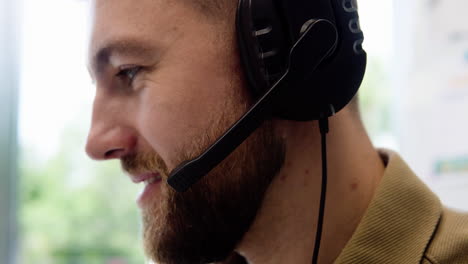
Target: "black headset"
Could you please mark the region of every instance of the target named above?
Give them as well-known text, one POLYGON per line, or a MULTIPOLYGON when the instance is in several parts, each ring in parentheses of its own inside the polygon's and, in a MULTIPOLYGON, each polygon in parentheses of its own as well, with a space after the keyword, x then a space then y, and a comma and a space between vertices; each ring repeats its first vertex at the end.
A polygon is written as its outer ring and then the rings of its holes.
POLYGON ((356 0, 239 0, 236 20, 238 44, 244 71, 254 96, 258 98, 255 104, 219 139, 197 158, 184 162, 171 172, 168 182, 176 191, 184 192, 223 160, 268 118, 277 118, 300 121, 319 120, 322 148, 322 178, 319 210, 312 264, 318 263, 324 215, 327 185, 326 133, 328 132, 328 118, 346 106, 356 94, 364 76, 366 65, 366 54, 362 47, 364 38, 359 23, 356 0))
POLYGON ((239 0, 236 22, 238 42, 243 67, 253 94, 257 99, 256 103, 221 137, 197 158, 182 163, 171 172, 167 183, 177 191, 184 192, 223 160, 249 136, 267 118, 278 118, 301 121, 320 120, 333 115, 347 105, 356 93, 362 81, 366 66, 366 54, 362 47, 364 38, 359 23, 356 0, 239 0))

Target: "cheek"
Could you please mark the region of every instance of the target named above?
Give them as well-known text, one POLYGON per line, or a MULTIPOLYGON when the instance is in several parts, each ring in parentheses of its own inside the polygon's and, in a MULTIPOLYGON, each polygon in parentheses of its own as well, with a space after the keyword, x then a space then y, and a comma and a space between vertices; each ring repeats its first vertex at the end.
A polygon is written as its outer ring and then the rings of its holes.
POLYGON ((172 94, 167 93, 161 86, 147 86, 141 96, 139 103, 139 110, 137 116, 137 125, 141 135, 149 144, 154 151, 165 161, 167 166, 170 168, 175 164, 171 164, 175 150, 179 148, 180 140, 187 137, 186 132, 188 131, 181 128, 183 124, 188 124, 184 120, 185 116, 182 108, 177 107, 177 103, 174 99, 172 94))
MULTIPOLYGON (((222 114, 228 113, 233 123, 242 113, 232 113, 232 108, 244 109, 240 105, 245 96, 241 81, 236 70, 234 61, 222 56, 215 46, 211 47, 207 43, 187 45, 186 40, 179 43, 175 43, 167 53, 155 72, 151 77, 152 82, 145 87, 140 96, 140 105, 139 124, 144 137, 164 160, 171 169, 177 165, 170 162, 178 159, 176 155, 180 151, 189 151, 186 146, 193 146, 193 140, 210 133, 212 129, 221 130, 225 129, 216 127, 222 114)), ((197 43, 195 40, 189 43, 197 43)))
POLYGON ((193 139, 202 137, 213 125, 220 116, 222 112, 226 111, 225 107, 227 98, 226 94, 222 92, 223 86, 226 86, 226 82, 218 80, 211 75, 211 81, 207 81, 208 76, 192 74, 183 74, 177 75, 181 78, 175 78, 168 74, 166 79, 162 79, 157 83, 152 83, 146 86, 140 95, 137 118, 137 122, 138 128, 141 134, 150 145, 163 159, 169 168, 174 168, 177 164, 173 164, 173 160, 178 160, 177 154, 181 151, 188 151, 185 146, 193 146, 193 139), (191 76, 196 76, 206 80, 204 82, 199 79, 191 76))

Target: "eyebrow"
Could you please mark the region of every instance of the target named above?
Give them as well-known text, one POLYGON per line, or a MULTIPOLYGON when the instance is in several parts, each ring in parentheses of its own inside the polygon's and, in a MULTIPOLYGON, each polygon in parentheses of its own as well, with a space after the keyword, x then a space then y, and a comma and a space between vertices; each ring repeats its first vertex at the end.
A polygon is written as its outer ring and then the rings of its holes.
POLYGON ((156 53, 156 47, 149 42, 135 39, 120 39, 118 40, 110 41, 98 49, 91 58, 89 70, 91 77, 101 75, 104 70, 110 63, 110 57, 117 55, 126 56, 130 56, 136 58, 146 58, 153 57, 156 53))

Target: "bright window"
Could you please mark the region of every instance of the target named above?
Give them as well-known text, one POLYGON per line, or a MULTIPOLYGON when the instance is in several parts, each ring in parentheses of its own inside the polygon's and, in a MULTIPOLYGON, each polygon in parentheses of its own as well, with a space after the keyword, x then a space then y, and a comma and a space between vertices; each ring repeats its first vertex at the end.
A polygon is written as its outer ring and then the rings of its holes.
POLYGON ((121 173, 118 163, 97 163, 90 160, 84 152, 84 147, 91 114, 91 106, 94 90, 86 69, 86 57, 88 18, 87 1, 67 0, 24 0, 23 9, 23 30, 21 50, 20 143, 20 174, 21 178, 19 215, 20 221, 20 256, 19 263, 46 263, 127 264, 144 262, 140 238, 140 225, 137 209, 134 202, 137 190, 129 178, 121 173))

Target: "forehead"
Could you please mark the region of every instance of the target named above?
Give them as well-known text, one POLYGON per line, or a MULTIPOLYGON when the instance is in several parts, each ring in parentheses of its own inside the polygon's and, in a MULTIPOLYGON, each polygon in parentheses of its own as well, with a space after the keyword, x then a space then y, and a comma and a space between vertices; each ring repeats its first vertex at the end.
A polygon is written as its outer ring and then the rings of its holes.
POLYGON ((177 16, 173 16, 176 12, 174 4, 171 7, 166 0, 94 0, 91 5, 92 23, 90 45, 90 49, 109 39, 115 39, 121 36, 137 35, 144 36, 155 32, 155 29, 164 29, 167 25, 177 23, 177 16), (171 24, 170 19, 174 21, 171 24))
POLYGON ((91 36, 89 46, 90 53, 111 40, 138 38, 148 41, 154 40, 163 41, 165 36, 179 26, 191 20, 195 20, 196 13, 193 7, 188 6, 187 1, 171 0, 93 0, 91 6, 91 13, 92 17, 91 30, 91 36))
POLYGON ((93 69, 102 53, 111 46, 126 46, 130 47, 132 45, 121 45, 131 40, 135 43, 143 43, 152 44, 152 46, 161 46, 168 45, 173 41, 177 34, 181 34, 188 23, 199 21, 199 15, 193 6, 189 6, 185 0, 95 0, 91 2, 91 35, 88 49, 89 61, 92 70, 93 69))

